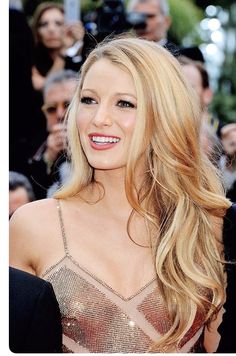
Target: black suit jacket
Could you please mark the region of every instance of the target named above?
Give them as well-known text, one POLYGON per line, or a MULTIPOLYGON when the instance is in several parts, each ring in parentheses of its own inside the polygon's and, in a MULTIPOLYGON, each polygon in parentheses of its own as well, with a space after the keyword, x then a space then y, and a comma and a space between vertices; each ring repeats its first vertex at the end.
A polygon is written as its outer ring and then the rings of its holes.
POLYGON ((9 276, 9 346, 11 351, 17 353, 45 353, 62 352, 62 336, 61 317, 59 307, 52 287, 50 283, 40 278, 20 270, 10 267, 9 276))
POLYGON ((218 330, 221 335, 221 339, 216 353, 236 353, 236 335, 235 331, 236 311, 236 204, 234 204, 228 210, 224 220, 223 238, 225 251, 226 260, 230 261, 234 261, 234 264, 226 264, 227 279, 226 300, 225 306, 224 304, 225 312, 223 315, 223 320, 218 330))

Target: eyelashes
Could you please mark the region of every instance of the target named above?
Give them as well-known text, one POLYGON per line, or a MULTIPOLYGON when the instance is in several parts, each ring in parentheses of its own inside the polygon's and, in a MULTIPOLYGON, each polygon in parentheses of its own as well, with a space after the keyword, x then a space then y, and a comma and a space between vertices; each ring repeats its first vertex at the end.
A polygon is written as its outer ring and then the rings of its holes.
MULTIPOLYGON (((121 108, 134 108, 137 106, 135 105, 131 102, 126 100, 120 100, 116 103, 116 107, 117 106, 121 108)), ((81 97, 80 102, 83 104, 89 105, 93 104, 97 104, 97 101, 94 99, 90 97, 84 96, 85 97, 81 97)))
POLYGON ((119 100, 117 104, 117 106, 124 108, 135 108, 135 105, 129 101, 123 100, 119 100))
POLYGON ((83 96, 85 97, 81 97, 80 102, 84 104, 90 105, 91 104, 96 104, 96 101, 90 97, 89 97, 83 96))

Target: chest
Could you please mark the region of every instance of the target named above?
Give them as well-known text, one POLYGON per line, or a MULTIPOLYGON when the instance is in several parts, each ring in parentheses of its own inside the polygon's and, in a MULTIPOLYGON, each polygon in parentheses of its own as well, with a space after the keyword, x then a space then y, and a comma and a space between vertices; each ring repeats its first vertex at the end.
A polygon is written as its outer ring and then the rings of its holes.
MULTIPOLYGON (((103 353, 107 352, 111 353, 118 352, 140 353, 147 352, 154 342, 159 339, 162 335, 168 331, 171 325, 163 300, 158 290, 157 284, 155 279, 151 280, 145 285, 127 298, 123 297, 118 292, 81 266, 71 258, 67 257, 56 266, 45 276, 52 284, 56 294, 62 314, 63 336, 64 347, 66 352, 98 352, 103 353)), ((182 345, 188 344, 185 352, 194 345, 201 333, 201 323, 198 322, 192 326, 187 336, 183 341, 182 345)))

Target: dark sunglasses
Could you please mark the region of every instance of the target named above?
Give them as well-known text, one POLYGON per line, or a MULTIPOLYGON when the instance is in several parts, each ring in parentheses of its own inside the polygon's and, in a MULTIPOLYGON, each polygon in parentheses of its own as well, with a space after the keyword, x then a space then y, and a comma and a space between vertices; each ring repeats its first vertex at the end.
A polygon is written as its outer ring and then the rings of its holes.
POLYGON ((68 101, 64 101, 64 102, 56 104, 52 105, 54 104, 44 104, 42 107, 42 111, 46 114, 50 115, 51 114, 55 114, 57 110, 57 109, 61 104, 65 110, 67 109, 70 104, 70 102, 68 101))

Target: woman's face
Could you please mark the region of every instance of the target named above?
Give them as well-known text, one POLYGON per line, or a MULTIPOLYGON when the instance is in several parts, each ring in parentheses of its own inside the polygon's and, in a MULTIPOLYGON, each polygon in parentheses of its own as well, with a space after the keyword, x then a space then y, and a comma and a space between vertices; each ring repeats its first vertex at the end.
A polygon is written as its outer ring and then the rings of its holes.
POLYGON ((41 17, 38 26, 38 32, 39 38, 43 45, 47 48, 52 49, 56 49, 61 48, 64 34, 64 16, 62 12, 58 9, 54 8, 55 9, 49 9, 44 12, 41 17))
POLYGON ((131 75, 107 59, 101 59, 92 65, 85 77, 81 92, 80 101, 77 114, 77 125, 83 149, 90 165, 95 169, 110 170, 122 168, 126 166, 127 160, 127 156, 136 121, 137 101, 135 86, 131 75))

